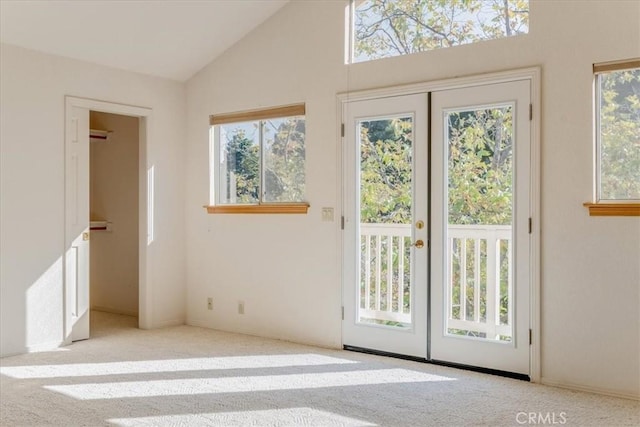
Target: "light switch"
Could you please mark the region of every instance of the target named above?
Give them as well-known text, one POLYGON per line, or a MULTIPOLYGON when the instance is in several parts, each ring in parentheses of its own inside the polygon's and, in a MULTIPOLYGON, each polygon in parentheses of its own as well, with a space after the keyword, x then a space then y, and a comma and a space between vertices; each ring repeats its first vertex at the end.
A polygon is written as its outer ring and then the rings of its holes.
POLYGON ((334 209, 331 207, 323 207, 321 211, 322 213, 322 221, 325 222, 333 222, 334 220, 334 209))

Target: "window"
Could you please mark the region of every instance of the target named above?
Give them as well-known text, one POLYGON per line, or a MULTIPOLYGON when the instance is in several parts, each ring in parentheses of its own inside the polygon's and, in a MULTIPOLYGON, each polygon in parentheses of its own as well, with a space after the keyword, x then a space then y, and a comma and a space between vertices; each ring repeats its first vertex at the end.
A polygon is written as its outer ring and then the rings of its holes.
POLYGON ((409 0, 351 0, 351 42, 351 62, 359 62, 431 50, 528 33, 529 17, 529 0, 427 0, 423 1, 409 0))
POLYGON ((209 213, 306 213, 308 205, 305 201, 305 108, 303 104, 261 110, 227 114, 214 115, 210 117, 212 143, 211 158, 211 199, 213 206, 207 206, 209 213))
POLYGON ((595 84, 595 111, 596 167, 596 204, 589 204, 591 215, 640 215, 640 59, 602 64, 594 64, 595 84))

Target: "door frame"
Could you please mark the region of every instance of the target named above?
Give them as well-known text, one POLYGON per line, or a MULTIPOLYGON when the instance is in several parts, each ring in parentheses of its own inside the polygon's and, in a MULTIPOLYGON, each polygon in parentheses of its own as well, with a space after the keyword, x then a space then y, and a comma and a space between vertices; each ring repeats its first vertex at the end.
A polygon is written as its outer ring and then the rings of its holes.
MULTIPOLYGON (((532 339, 529 351, 530 361, 530 382, 540 382, 541 376, 540 364, 541 360, 540 329, 540 231, 541 227, 540 206, 540 136, 541 91, 540 86, 541 70, 539 66, 527 68, 426 82, 351 92, 344 92, 337 95, 336 109, 337 119, 337 167, 338 175, 337 180, 338 208, 341 214, 341 221, 338 221, 337 230, 340 237, 337 241, 337 269, 341 286, 340 300, 344 303, 343 299, 345 283, 344 249, 345 241, 343 222, 346 214, 345 209, 346 186, 344 145, 344 112, 351 101, 357 101, 421 93, 522 80, 529 80, 531 93, 531 141, 530 164, 531 179, 530 184, 530 215, 532 219, 532 229, 530 237, 530 258, 529 321, 532 339)), ((341 340, 343 346, 345 341, 341 340)))
MULTIPOLYGON (((147 159, 147 154, 153 119, 151 108, 142 107, 78 97, 70 96, 65 96, 65 134, 71 131, 67 126, 66 118, 71 116, 72 107, 86 109, 87 113, 92 111, 122 115, 139 118, 139 140, 138 185, 139 189, 138 212, 139 230, 138 234, 139 274, 139 293, 138 326, 142 329, 150 329, 152 325, 152 285, 148 260, 148 242, 153 233, 153 182, 148 182, 147 159)), ((71 290, 67 285, 66 275, 66 248, 63 253, 65 258, 63 262, 63 337, 64 345, 70 344, 72 327, 70 312, 67 306, 71 290)), ((71 213, 67 208, 67 200, 69 196, 66 192, 70 178, 65 164, 65 205, 64 220, 65 236, 64 240, 65 248, 69 246, 66 230, 66 220, 71 213)), ((65 163, 67 155, 65 142, 65 163)))

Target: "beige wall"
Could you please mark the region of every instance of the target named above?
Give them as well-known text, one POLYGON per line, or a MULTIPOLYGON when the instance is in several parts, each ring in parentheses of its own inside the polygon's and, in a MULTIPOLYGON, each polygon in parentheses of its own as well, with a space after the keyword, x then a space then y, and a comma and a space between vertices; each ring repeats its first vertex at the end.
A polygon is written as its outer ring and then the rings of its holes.
POLYGON ((149 286, 149 327, 156 327, 183 323, 185 318, 184 249, 184 175, 185 87, 177 82, 118 70, 1 44, 0 53, 0 356, 56 346, 63 341, 63 303, 62 258, 64 247, 64 151, 65 95, 151 108, 150 131, 146 147, 147 167, 155 166, 155 240, 147 248, 144 262, 149 286))
POLYGON ((138 315, 138 239, 138 173, 139 127, 138 118, 91 111, 90 116, 90 129, 110 131, 108 141, 90 142, 90 201, 91 219, 111 222, 111 231, 92 231, 90 250, 90 295, 92 308, 118 313, 138 315))
POLYGON ((540 332, 542 381, 629 396, 640 396, 640 218, 591 218, 581 203, 591 200, 593 180, 592 91, 592 63, 640 56, 640 1, 532 1, 530 35, 351 65, 344 65, 344 21, 346 1, 294 1, 287 6, 188 82, 187 211, 187 307, 188 323, 339 348, 341 344, 341 279, 339 263, 340 232, 336 223, 321 222, 320 207, 340 207, 336 93, 534 66, 542 68, 541 191, 541 308, 542 328, 540 332), (311 208, 307 216, 259 216, 207 215, 202 207, 208 200, 208 115, 285 104, 307 102, 307 193, 311 208), (245 315, 236 314, 238 300, 245 301, 245 315), (206 309, 206 296, 214 297, 214 311, 206 309))

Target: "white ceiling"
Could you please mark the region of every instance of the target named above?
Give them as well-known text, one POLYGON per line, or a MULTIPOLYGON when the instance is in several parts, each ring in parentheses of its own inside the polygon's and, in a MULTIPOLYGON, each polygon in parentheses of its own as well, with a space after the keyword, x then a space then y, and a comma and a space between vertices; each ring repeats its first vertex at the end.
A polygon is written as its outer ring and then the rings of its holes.
POLYGON ((185 81, 285 5, 289 0, 34 0, 0 0, 0 42, 131 71, 185 81))

